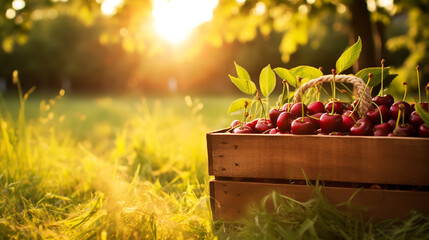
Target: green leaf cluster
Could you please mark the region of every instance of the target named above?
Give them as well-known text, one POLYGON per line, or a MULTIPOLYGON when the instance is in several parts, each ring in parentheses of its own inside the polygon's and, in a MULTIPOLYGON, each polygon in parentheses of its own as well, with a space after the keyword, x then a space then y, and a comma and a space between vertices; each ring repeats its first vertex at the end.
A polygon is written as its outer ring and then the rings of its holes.
MULTIPOLYGON (((280 107, 292 99, 295 93, 288 90, 290 86, 297 90, 303 84, 313 79, 324 76, 321 70, 311 66, 302 65, 289 69, 278 67, 273 69, 268 65, 262 69, 259 78, 259 84, 260 90, 258 90, 255 84, 252 80, 248 72, 241 66, 234 62, 236 70, 237 77, 229 75, 233 84, 245 94, 253 96, 253 99, 245 98, 240 98, 233 101, 228 108, 228 114, 239 113, 246 109, 247 112, 254 105, 256 110, 258 105, 253 103, 257 102, 261 103, 261 110, 264 118, 268 111, 264 111, 264 107, 262 103, 266 103, 268 110, 269 104, 269 97, 275 88, 276 84, 276 75, 284 81, 283 91, 279 97, 278 106, 280 107), (260 93, 265 97, 261 98, 260 93)), ((390 82, 398 75, 389 73, 391 67, 369 67, 361 70, 355 75, 363 80, 371 88, 377 86, 382 82, 390 82), (369 83, 369 74, 373 74, 369 83)), ((336 61, 336 74, 340 74, 355 64, 359 57, 362 49, 362 45, 361 38, 358 36, 358 40, 344 51, 336 61)), ((319 90, 307 94, 313 94, 315 93, 321 95, 319 90)), ((255 110, 254 115, 262 114, 255 110)), ((350 95, 352 91, 345 86, 350 95)))

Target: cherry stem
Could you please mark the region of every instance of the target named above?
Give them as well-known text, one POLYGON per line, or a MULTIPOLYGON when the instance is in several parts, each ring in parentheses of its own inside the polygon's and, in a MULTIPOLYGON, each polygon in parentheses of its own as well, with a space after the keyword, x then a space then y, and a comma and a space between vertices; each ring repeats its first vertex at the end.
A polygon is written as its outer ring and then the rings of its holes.
POLYGON ((301 98, 301 107, 302 117, 301 122, 304 122, 304 105, 303 107, 304 98, 302 90, 301 83, 302 78, 300 77, 298 77, 298 82, 301 98))
MULTIPOLYGON (((369 78, 368 81, 365 86, 364 90, 361 95, 357 103, 350 114, 350 115, 354 113, 359 105, 360 105, 362 99, 365 94, 365 93, 370 82, 373 76, 372 73, 370 73, 368 74, 369 78)), ((358 114, 361 115, 361 113, 358 114)))
POLYGON ((282 82, 283 87, 281 97, 281 99, 278 105, 278 109, 279 111, 281 107, 284 103, 283 102, 285 90, 286 81, 284 79, 282 82))
POLYGON ((336 90, 335 83, 335 78, 336 74, 335 69, 332 69, 331 71, 333 76, 332 85, 332 106, 331 115, 335 114, 334 113, 335 103, 335 98, 336 98, 335 94, 336 90))
POLYGON ((383 85, 384 80, 383 76, 384 72, 384 67, 385 59, 382 59, 381 62, 381 86, 379 94, 379 96, 383 96, 384 92, 383 85))
POLYGON ((380 124, 384 123, 383 122, 383 117, 380 109, 378 105, 374 102, 371 103, 376 106, 379 112, 380 118, 380 124))
POLYGON ((429 83, 428 83, 425 88, 426 92, 426 99, 427 97, 426 101, 429 102, 429 83))
POLYGON ((289 97, 290 91, 289 86, 286 82, 287 99, 287 103, 288 105, 287 105, 289 109, 289 105, 290 102, 289 97))
POLYGON ((419 69, 419 65, 416 66, 417 76, 418 87, 419 101, 420 104, 421 100, 421 95, 420 91, 421 93, 420 84, 420 78, 419 69))
POLYGON ((398 114, 397 120, 396 121, 395 128, 393 132, 396 136, 397 133, 397 129, 399 124, 400 117, 402 113, 402 109, 399 109, 398 114))
POLYGON ((404 92, 403 101, 405 102, 406 97, 407 93, 407 83, 405 82, 401 83, 404 85, 404 92))

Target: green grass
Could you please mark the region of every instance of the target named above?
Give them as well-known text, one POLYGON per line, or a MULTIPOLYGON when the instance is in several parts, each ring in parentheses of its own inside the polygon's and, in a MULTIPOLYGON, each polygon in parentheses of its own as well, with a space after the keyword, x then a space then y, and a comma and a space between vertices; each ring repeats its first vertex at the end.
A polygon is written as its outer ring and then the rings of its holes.
POLYGON ((319 196, 309 202, 301 203, 276 194, 268 196, 265 201, 274 201, 275 211, 269 214, 261 205, 248 220, 243 219, 233 223, 213 222, 209 204, 207 158, 205 132, 227 126, 234 117, 227 116, 225 112, 233 97, 214 97, 188 98, 178 96, 158 98, 154 97, 112 97, 36 95, 29 96, 28 102, 16 96, 7 96, 1 107, 0 124, 0 239, 258 239, 428 239, 429 229, 429 219, 415 212, 405 221, 394 220, 384 223, 376 224, 345 216, 319 196))

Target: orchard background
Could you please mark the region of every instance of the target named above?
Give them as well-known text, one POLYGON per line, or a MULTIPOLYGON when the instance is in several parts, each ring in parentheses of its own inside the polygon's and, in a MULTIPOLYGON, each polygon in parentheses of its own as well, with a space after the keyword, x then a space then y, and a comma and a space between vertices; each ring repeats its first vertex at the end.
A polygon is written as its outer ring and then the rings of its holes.
POLYGON ((429 82, 429 1, 353 0, 262 1, 238 0, 200 1, 66 0, 7 0, 0 2, 0 92, 0 239, 42 238, 69 239, 82 238, 86 239, 243 238, 273 237, 280 232, 296 238, 377 238, 387 237, 408 239, 428 237, 428 217, 414 213, 404 222, 390 222, 383 225, 340 217, 330 205, 304 206, 287 206, 301 217, 294 222, 288 222, 285 229, 272 228, 287 221, 280 216, 269 215, 262 210, 256 213, 261 224, 244 221, 232 224, 212 221, 209 198, 205 132, 228 126, 236 116, 227 115, 228 104, 240 94, 227 77, 235 72, 234 61, 246 68, 253 79, 257 79, 262 68, 266 66, 291 68, 303 64, 323 68, 325 74, 329 73, 340 53, 360 36, 363 48, 358 63, 347 74, 369 66, 379 67, 382 58, 397 76, 388 89, 389 93, 400 98, 403 93, 402 82, 408 82, 408 99, 412 102, 417 97, 416 66, 420 66, 422 89, 429 82))

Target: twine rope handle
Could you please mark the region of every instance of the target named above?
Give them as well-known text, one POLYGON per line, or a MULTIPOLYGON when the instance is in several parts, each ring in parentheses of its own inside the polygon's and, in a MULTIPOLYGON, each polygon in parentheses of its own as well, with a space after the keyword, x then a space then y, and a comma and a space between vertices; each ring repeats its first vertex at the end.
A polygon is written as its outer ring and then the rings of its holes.
MULTIPOLYGON (((335 76, 335 82, 339 82, 348 83, 352 84, 356 89, 354 96, 358 99, 360 98, 365 89, 366 84, 362 79, 352 75, 345 75, 341 74, 335 76)), ((300 93, 302 91, 303 95, 306 91, 306 90, 319 84, 326 82, 332 82, 333 75, 325 75, 318 78, 313 79, 306 83, 301 86, 301 91, 298 89, 294 96, 294 102, 301 102, 301 97, 300 93)), ((362 98, 359 108, 360 113, 362 117, 366 117, 366 113, 370 110, 372 99, 369 88, 367 88, 362 98)))

